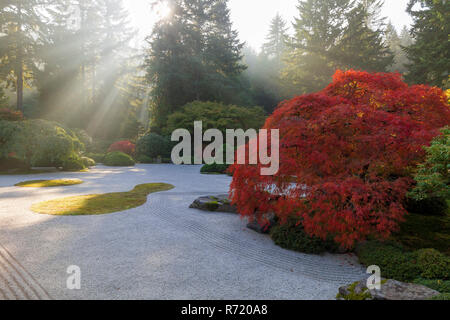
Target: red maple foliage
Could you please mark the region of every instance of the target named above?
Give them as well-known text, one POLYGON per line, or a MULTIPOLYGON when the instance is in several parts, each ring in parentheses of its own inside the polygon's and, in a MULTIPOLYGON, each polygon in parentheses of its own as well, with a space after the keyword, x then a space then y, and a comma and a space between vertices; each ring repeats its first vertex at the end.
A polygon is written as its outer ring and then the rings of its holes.
POLYGON ((131 142, 127 140, 123 141, 121 141, 113 143, 108 150, 108 152, 115 152, 117 151, 125 153, 131 156, 135 153, 136 145, 131 142))
POLYGON ((279 217, 282 223, 292 216, 299 217, 307 234, 325 239, 332 238, 343 247, 348 248, 370 236, 386 240, 396 229, 407 213, 403 206, 406 194, 414 183, 412 179, 414 168, 426 158, 423 146, 428 145, 434 137, 440 134, 439 129, 450 123, 450 109, 444 92, 440 89, 421 85, 410 87, 403 82, 399 74, 387 73, 369 73, 350 70, 346 72, 337 71, 331 84, 321 92, 300 96, 282 103, 267 120, 264 129, 280 129, 280 170, 275 176, 260 176, 261 165, 234 165, 231 170, 234 174, 230 194, 242 215, 263 220, 264 213, 273 212, 279 217))

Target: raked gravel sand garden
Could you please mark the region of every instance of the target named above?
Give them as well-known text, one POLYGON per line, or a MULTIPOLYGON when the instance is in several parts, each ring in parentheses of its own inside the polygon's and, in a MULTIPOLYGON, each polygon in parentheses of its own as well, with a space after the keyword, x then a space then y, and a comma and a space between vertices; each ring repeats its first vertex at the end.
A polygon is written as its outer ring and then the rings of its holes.
POLYGON ((149 165, 138 165, 132 168, 114 168, 99 166, 83 173, 55 173, 21 176, 0 176, 0 299, 258 299, 334 299, 340 286, 365 278, 364 271, 353 255, 309 255, 288 251, 274 245, 268 236, 258 234, 246 228, 246 222, 234 214, 202 212, 188 207, 199 196, 228 193, 231 177, 217 175, 201 175, 199 166, 149 165), (147 203, 140 207, 122 212, 97 216, 53 216, 34 213, 29 209, 34 203, 71 196, 130 191, 137 185, 146 183, 167 183, 176 186, 172 190, 149 195, 147 203), (20 188, 13 185, 30 179, 82 179, 84 184, 66 187, 44 188, 20 188), (81 268, 81 290, 67 290, 68 267, 74 265, 81 268))

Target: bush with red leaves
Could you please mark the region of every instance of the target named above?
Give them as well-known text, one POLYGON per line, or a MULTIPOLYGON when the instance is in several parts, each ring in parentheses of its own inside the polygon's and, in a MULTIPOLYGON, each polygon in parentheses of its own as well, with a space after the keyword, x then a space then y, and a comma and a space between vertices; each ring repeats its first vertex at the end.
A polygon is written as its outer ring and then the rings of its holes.
POLYGON ((131 142, 127 140, 123 141, 121 141, 113 143, 109 148, 108 151, 108 153, 113 152, 122 152, 131 156, 134 155, 136 147, 136 145, 131 142))
POLYGON ((13 121, 18 121, 23 120, 23 116, 22 112, 9 109, 5 108, 0 108, 0 120, 13 121))
POLYGON ((234 165, 231 169, 234 175, 230 193, 242 215, 262 220, 266 212, 275 212, 282 224, 293 216, 299 217, 307 234, 325 239, 332 238, 343 247, 350 248, 370 236, 382 239, 388 238, 398 227, 407 213, 403 205, 407 193, 414 184, 413 175, 417 165, 425 161, 425 151, 423 147, 429 145, 432 139, 440 134, 439 129, 450 123, 450 110, 445 94, 441 89, 420 85, 410 87, 403 82, 399 74, 373 73, 352 71, 337 71, 331 84, 321 92, 300 96, 281 104, 267 120, 264 129, 280 129, 280 171, 274 176, 260 176, 261 165, 234 165))

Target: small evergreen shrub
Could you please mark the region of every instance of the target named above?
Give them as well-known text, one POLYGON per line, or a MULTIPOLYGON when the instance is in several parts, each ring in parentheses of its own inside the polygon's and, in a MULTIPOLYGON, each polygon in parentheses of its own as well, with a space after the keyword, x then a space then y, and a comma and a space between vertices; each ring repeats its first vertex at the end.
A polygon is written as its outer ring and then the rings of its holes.
POLYGON ((136 147, 136 152, 138 156, 145 156, 154 159, 158 157, 167 158, 171 158, 171 150, 172 145, 170 140, 155 133, 149 133, 138 140, 136 147))
POLYGON ((83 163, 84 166, 90 168, 88 167, 92 167, 96 165, 96 161, 88 157, 81 157, 81 159, 83 163))
POLYGON ((136 145, 127 140, 123 140, 125 141, 119 141, 114 143, 109 147, 108 152, 109 153, 118 151, 126 154, 130 156, 134 155, 136 149, 136 145))
POLYGON ((421 272, 421 278, 428 279, 441 279, 446 280, 450 279, 450 258, 446 256, 438 251, 434 249, 424 249, 413 252, 417 260, 417 263, 421 272))
POLYGON ((361 263, 366 266, 376 265, 380 267, 383 278, 394 279, 400 281, 411 281, 420 277, 421 271, 417 264, 415 262, 415 256, 411 253, 405 253, 402 247, 394 243, 383 243, 375 241, 369 241, 359 247, 357 251, 358 257, 361 263))
POLYGON ((409 193, 409 197, 419 203, 423 203, 424 207, 415 208, 415 213, 434 214, 445 214, 448 209, 446 199, 450 199, 450 173, 449 169, 450 165, 450 126, 441 130, 442 134, 433 140, 430 147, 426 148, 427 154, 427 158, 425 163, 419 166, 419 170, 415 178, 417 184, 414 190, 409 193), (426 207, 428 204, 429 208, 426 207))
POLYGON ((92 159, 97 163, 102 163, 104 162, 105 154, 99 153, 87 153, 85 156, 92 159))
POLYGON ((104 160, 104 164, 108 166, 133 166, 135 165, 135 161, 128 155, 124 153, 120 152, 111 152, 106 155, 104 160))
POLYGON ((14 154, 14 157, 27 164, 28 167, 64 167, 64 162, 69 163, 71 157, 78 157, 84 146, 71 130, 65 129, 58 124, 53 122, 42 120, 8 121, 0 120, 0 158, 8 158, 10 154, 14 154))
POLYGON ((213 163, 215 164, 207 165, 209 164, 204 165, 201 169, 201 173, 206 174, 211 173, 222 174, 226 174, 229 167, 229 165, 225 164, 219 164, 213 163))
POLYGON ((370 241, 358 247, 357 253, 360 261, 364 266, 376 265, 380 267, 384 278, 388 278, 403 281, 411 281, 419 278, 426 279, 438 279, 445 280, 449 279, 450 265, 450 258, 434 249, 426 249, 410 252, 404 250, 400 245, 393 243, 385 243, 370 241))
POLYGON ((138 160, 136 161, 142 164, 153 164, 155 162, 153 158, 151 158, 145 155, 142 155, 138 156, 136 160, 138 160))
POLYGON ((302 226, 297 220, 291 218, 287 223, 278 225, 272 228, 270 235, 275 244, 286 249, 311 254, 320 254, 326 252, 337 252, 339 248, 337 244, 330 240, 328 241, 324 241, 318 238, 307 235, 302 226))
POLYGON ((62 166, 64 170, 69 171, 79 171, 85 169, 86 167, 84 164, 83 160, 79 157, 75 155, 73 155, 64 160, 62 166))

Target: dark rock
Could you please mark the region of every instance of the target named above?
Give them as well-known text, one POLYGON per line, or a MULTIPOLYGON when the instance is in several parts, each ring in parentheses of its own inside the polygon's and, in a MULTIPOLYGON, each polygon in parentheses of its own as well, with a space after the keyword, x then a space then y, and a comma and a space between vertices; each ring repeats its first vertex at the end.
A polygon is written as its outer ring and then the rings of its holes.
POLYGON ((440 294, 436 291, 421 285, 400 282, 395 280, 388 280, 382 279, 381 290, 369 290, 367 287, 367 280, 363 280, 353 284, 339 288, 339 293, 337 297, 338 300, 388 300, 392 301, 407 300, 428 300, 440 294))
POLYGON ((249 223, 248 222, 247 228, 248 228, 262 234, 268 234, 273 226, 275 226, 276 222, 275 214, 272 213, 263 215, 262 219, 255 219, 249 223))
POLYGON ((207 196, 201 197, 197 199, 191 204, 190 208, 213 212, 218 212, 233 213, 237 214, 237 208, 231 204, 231 202, 228 197, 228 195, 219 195, 217 196, 207 196))

